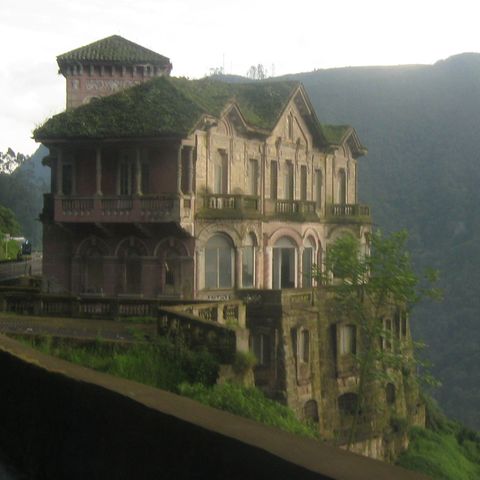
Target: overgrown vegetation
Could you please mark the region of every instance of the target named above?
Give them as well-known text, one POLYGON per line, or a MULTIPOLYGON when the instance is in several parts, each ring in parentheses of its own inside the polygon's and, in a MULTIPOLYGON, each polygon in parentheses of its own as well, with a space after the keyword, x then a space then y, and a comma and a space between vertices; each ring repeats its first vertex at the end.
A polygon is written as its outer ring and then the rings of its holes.
MULTIPOLYGON (((149 344, 145 343, 128 346, 98 340, 83 346, 47 338, 37 339, 26 342, 43 352, 86 367, 184 395, 208 405, 294 433, 313 438, 318 437, 315 426, 305 424, 298 420, 289 408, 267 398, 260 390, 230 383, 215 385, 218 375, 219 365, 216 359, 205 350, 193 351, 187 348, 180 342, 175 344, 164 338, 158 339, 155 343, 149 344)), ((237 355, 235 364, 240 374, 254 365, 254 357, 249 354, 237 355)))
POLYGON ((200 384, 184 384, 180 385, 180 393, 207 405, 220 409, 272 426, 288 431, 292 433, 313 438, 318 438, 318 431, 315 426, 300 422, 289 408, 269 399, 259 390, 255 388, 246 388, 236 384, 230 383, 226 383, 221 385, 215 385, 212 389, 200 384))
POLYGON ((184 382, 201 383, 205 385, 213 385, 217 378, 219 365, 215 358, 205 350, 193 351, 180 344, 174 344, 165 339, 159 339, 154 344, 144 343, 127 346, 120 344, 114 344, 100 340, 80 346, 60 341, 55 341, 50 338, 34 339, 32 346, 43 352, 83 366, 114 375, 133 380, 162 389, 178 392, 178 385, 184 382))
POLYGON ((408 450, 399 457, 397 464, 406 468, 430 475, 434 480, 477 480, 480 476, 480 434, 446 418, 431 399, 427 404, 427 428, 412 427, 409 434, 410 442, 408 450))
POLYGON ((359 345, 358 349, 352 347, 350 353, 357 370, 359 378, 357 392, 357 399, 348 441, 348 449, 355 441, 360 415, 367 410, 369 394, 375 382, 389 380, 390 370, 398 371, 402 369, 412 370, 411 344, 407 337, 407 312, 424 296, 438 296, 439 292, 430 286, 436 279, 436 272, 427 271, 422 281, 414 272, 409 255, 405 247, 407 236, 405 230, 385 237, 378 229, 370 235, 368 244, 361 245, 357 238, 346 234, 328 247, 324 270, 316 275, 322 283, 334 285, 328 305, 332 315, 340 321, 352 324, 354 328, 354 336, 358 337, 359 345), (393 322, 394 318, 398 319, 395 327, 393 322))

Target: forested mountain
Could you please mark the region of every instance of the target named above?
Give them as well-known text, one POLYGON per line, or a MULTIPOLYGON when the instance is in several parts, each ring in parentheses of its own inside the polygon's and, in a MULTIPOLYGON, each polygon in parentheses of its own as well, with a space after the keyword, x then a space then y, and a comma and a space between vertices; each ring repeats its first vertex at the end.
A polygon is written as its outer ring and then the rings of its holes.
POLYGON ((480 128, 480 54, 461 54, 429 66, 364 67, 323 70, 288 76, 303 82, 311 98, 321 122, 353 124, 369 151, 368 156, 360 159, 360 200, 371 205, 376 225, 386 231, 407 228, 410 234, 410 248, 418 268, 430 266, 440 270, 445 299, 441 304, 423 304, 413 315, 412 326, 416 338, 424 340, 429 346, 427 354, 434 364, 433 372, 444 385, 435 393, 446 412, 474 428, 480 429, 480 156, 479 148, 480 128))
POLYGON ((47 191, 49 168, 42 166, 41 161, 48 151, 45 147, 41 146, 31 158, 20 154, 16 154, 10 149, 4 154, 0 152, 0 205, 8 208, 13 211, 21 227, 21 234, 31 240, 34 246, 40 249, 42 236, 41 225, 38 220, 43 204, 42 194, 47 191))

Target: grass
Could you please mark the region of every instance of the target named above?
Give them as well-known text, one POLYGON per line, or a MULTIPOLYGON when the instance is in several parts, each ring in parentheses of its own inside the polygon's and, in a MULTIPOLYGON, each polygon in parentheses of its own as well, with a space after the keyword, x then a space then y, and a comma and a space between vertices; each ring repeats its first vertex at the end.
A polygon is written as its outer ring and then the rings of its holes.
POLYGON ((408 450, 401 455, 397 461, 400 466, 426 474, 437 480, 478 480, 480 476, 480 434, 464 427, 460 424, 447 419, 431 401, 427 403, 427 428, 413 427, 409 433, 410 442, 408 450))
POLYGON ((213 385, 217 379, 219 366, 216 359, 205 350, 192 351, 182 345, 172 343, 165 339, 160 339, 153 344, 143 343, 130 346, 109 343, 101 340, 78 346, 61 341, 53 341, 50 337, 39 340, 34 340, 29 344, 43 352, 86 367, 170 391, 178 392, 177 386, 183 382, 199 382, 206 385, 213 385))
MULTIPOLYGON (((205 350, 190 350, 180 343, 175 344, 163 337, 152 343, 139 343, 132 346, 127 346, 98 340, 81 345, 77 345, 60 340, 55 340, 50 337, 23 340, 30 345, 43 352, 86 367, 184 395, 210 406, 224 410, 292 433, 318 439, 317 427, 299 421, 288 407, 266 398, 260 390, 229 383, 215 386, 218 375, 219 365, 217 359, 205 350)), ((252 355, 245 354, 236 356, 235 367, 240 373, 254 365, 254 361, 252 355)))
POLYGON ((180 384, 180 393, 204 404, 242 416, 292 433, 312 438, 318 438, 318 429, 313 425, 307 424, 300 421, 296 418, 292 410, 287 407, 267 398, 261 391, 255 388, 246 388, 236 384, 230 383, 220 384, 210 388, 200 384, 180 384))

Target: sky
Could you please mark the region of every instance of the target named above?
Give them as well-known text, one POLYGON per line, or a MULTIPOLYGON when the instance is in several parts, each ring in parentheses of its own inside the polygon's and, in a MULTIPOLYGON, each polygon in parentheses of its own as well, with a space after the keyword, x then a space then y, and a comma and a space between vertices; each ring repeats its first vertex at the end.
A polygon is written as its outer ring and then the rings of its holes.
POLYGON ((476 0, 401 0, 294 0, 70 0, 3 0, 0 6, 1 57, 0 82, 1 99, 0 118, 0 152, 10 147, 17 152, 32 154, 38 146, 31 138, 32 130, 51 116, 65 109, 65 78, 58 74, 56 56, 94 41, 117 34, 170 58, 173 65, 172 75, 199 79, 209 73, 210 69, 223 67, 226 73, 245 75, 251 65, 263 64, 269 73, 275 75, 349 66, 413 64, 430 64, 453 55, 465 52, 480 52, 480 40, 476 0))

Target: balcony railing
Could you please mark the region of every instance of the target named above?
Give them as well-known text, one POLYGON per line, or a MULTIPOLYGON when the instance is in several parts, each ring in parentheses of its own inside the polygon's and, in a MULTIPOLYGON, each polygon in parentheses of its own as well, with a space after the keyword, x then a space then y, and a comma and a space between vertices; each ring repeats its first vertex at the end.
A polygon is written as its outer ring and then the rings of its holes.
POLYGON ((265 214, 270 217, 278 217, 282 219, 294 221, 313 221, 318 220, 319 214, 316 207, 316 203, 311 201, 299 200, 273 199, 267 199, 265 202, 265 214))
POLYGON ((365 205, 357 204, 332 204, 327 206, 327 216, 340 218, 343 217, 370 217, 370 210, 369 206, 365 205))
POLYGON ((261 213, 260 200, 258 196, 254 196, 237 194, 208 194, 203 196, 202 209, 196 214, 202 217, 228 216, 237 217, 242 217, 257 216, 261 213))
POLYGON ((52 195, 45 195, 44 215, 53 215, 55 221, 65 222, 166 222, 179 221, 190 215, 190 209, 181 204, 179 196, 171 195, 139 196, 97 196, 87 197, 52 195), (52 210, 52 197, 53 199, 53 213, 52 210))

